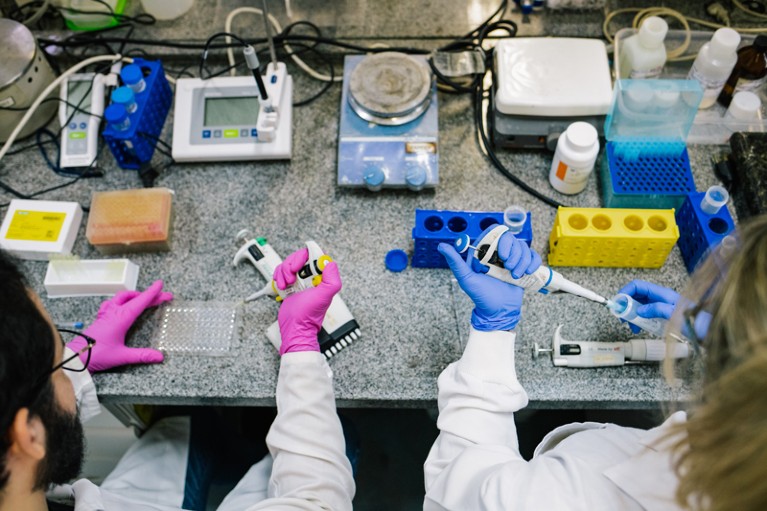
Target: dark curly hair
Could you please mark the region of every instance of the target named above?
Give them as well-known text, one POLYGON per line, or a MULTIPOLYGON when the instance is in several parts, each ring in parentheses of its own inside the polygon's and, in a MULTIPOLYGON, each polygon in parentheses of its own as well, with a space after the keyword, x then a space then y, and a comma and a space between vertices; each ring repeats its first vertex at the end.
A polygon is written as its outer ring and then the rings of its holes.
POLYGON ((41 377, 53 366, 54 352, 54 338, 50 323, 44 317, 30 295, 28 285, 15 260, 5 252, 0 249, 0 493, 5 487, 9 478, 7 467, 7 454, 10 444, 7 432, 20 408, 28 407, 32 415, 38 415, 51 407, 54 399, 53 387, 49 379, 38 392, 41 377))

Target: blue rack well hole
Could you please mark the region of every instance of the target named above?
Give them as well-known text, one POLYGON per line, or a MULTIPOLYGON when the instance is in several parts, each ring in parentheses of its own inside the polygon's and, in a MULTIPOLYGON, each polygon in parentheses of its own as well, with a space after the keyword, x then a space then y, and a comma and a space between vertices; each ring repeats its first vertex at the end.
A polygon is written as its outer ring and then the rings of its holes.
POLYGON ((432 232, 436 232, 440 230, 444 227, 444 222, 440 217, 436 216, 428 216, 424 222, 424 226, 428 231, 432 232))
POLYGON ((449 219, 447 223, 448 229, 453 232, 458 233, 465 231, 468 226, 468 222, 463 217, 456 216, 449 219))
POLYGON ((488 228, 499 223, 495 218, 490 217, 486 217, 486 218, 481 219, 479 223, 479 227, 481 231, 485 231, 488 228))
POLYGON ((723 235, 730 231, 730 225, 724 219, 718 218, 712 218, 708 223, 709 229, 716 234, 723 235))

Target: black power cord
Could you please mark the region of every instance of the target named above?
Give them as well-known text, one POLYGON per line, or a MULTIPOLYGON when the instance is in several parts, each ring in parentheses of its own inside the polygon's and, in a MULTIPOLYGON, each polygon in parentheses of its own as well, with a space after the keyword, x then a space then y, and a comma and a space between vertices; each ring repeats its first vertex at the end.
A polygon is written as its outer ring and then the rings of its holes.
POLYGON ((439 50, 444 52, 459 51, 479 51, 484 57, 485 71, 474 75, 468 83, 458 81, 447 77, 436 68, 433 59, 429 59, 429 64, 439 83, 445 85, 451 93, 470 93, 472 97, 475 124, 477 131, 477 142, 481 146, 494 167, 517 186, 527 193, 548 205, 557 208, 564 205, 545 195, 528 184, 509 170, 499 159, 490 140, 485 127, 490 125, 490 117, 493 113, 491 105, 487 110, 487 117, 483 116, 484 104, 488 97, 490 91, 484 88, 485 79, 488 75, 494 78, 493 55, 493 49, 487 51, 483 49, 483 43, 492 37, 493 32, 503 31, 507 37, 514 37, 518 29, 517 24, 510 20, 502 19, 492 21, 498 16, 502 16, 507 6, 507 1, 503 1, 500 6, 485 22, 462 38, 444 46, 439 50))

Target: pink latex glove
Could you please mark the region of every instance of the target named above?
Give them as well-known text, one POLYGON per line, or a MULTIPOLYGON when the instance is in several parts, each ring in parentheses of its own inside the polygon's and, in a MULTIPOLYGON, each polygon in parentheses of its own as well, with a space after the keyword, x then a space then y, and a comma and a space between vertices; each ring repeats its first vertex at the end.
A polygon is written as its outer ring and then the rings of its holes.
MULTIPOLYGON (((96 320, 82 332, 98 341, 91 349, 91 358, 87 369, 91 373, 102 371, 124 365, 146 363, 161 363, 165 358, 160 351, 149 348, 130 348, 125 346, 125 336, 135 321, 147 308, 156 306, 173 299, 172 293, 162 292, 163 280, 157 280, 143 292, 135 291, 123 291, 101 304, 96 320)), ((76 352, 88 343, 83 337, 76 337, 67 346, 76 352)), ((85 364, 88 355, 86 351, 79 356, 85 364)))
MULTIPOLYGON (((325 267, 322 274, 322 280, 319 286, 289 295, 283 300, 279 310, 278 317, 281 337, 280 356, 290 352, 311 351, 320 351, 318 336, 322 322, 334 296, 340 291, 342 285, 336 262, 330 262, 325 267)), ((304 248, 290 255, 275 269, 274 278, 276 284, 280 289, 284 289, 296 282, 296 274, 306 263, 308 259, 308 249, 304 248)))

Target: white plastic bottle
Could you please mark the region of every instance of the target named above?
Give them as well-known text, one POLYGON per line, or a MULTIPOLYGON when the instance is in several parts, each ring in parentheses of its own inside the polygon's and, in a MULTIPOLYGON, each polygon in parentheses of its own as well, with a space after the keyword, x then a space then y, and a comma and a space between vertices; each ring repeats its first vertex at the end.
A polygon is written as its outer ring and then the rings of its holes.
POLYGON ((760 131, 762 103, 758 95, 750 91, 741 91, 735 93, 727 110, 723 118, 724 124, 731 132, 741 131, 760 131))
POLYGON ((559 138, 550 170, 549 180, 553 188, 563 194, 576 194, 582 192, 586 186, 588 178, 594 167, 599 151, 599 143, 597 130, 591 124, 584 122, 576 122, 571 124, 559 138))
POLYGON ((668 29, 666 21, 659 17, 652 16, 645 19, 642 23, 637 34, 629 37, 620 43, 620 78, 640 79, 645 78, 659 78, 667 57, 664 42, 668 29))
POLYGON ((712 107, 737 62, 737 48, 740 42, 740 36, 735 30, 728 28, 720 28, 714 34, 711 40, 702 46, 691 68, 687 78, 696 80, 700 83, 704 93, 698 109, 704 109, 712 107))

